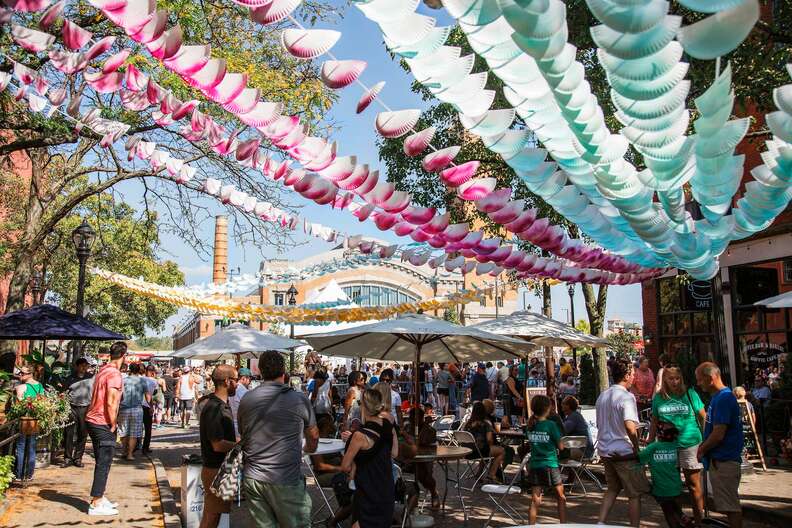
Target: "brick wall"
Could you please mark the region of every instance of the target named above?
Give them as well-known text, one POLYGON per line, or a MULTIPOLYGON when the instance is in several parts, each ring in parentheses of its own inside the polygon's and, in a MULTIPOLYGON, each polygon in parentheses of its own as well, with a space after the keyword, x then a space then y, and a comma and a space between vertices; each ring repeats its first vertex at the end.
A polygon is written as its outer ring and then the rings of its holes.
POLYGON ((641 286, 642 296, 642 302, 645 354, 650 360, 654 368, 658 368, 657 359, 659 355, 658 342, 659 329, 656 296, 657 280, 643 281, 641 286), (647 333, 651 333, 651 340, 647 341, 647 333))

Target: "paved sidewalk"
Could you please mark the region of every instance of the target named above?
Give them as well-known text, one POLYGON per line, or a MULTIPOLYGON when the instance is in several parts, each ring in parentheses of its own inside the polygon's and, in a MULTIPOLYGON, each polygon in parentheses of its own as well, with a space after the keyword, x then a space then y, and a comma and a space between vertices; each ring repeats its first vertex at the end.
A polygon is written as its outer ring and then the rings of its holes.
MULTIPOLYGON (((187 429, 169 427, 156 431, 152 442, 153 456, 161 460, 165 468, 177 503, 180 499, 181 455, 199 453, 198 434, 197 426, 187 429)), ((792 504, 792 476, 792 472, 779 470, 777 475, 773 473, 764 474, 760 472, 745 481, 741 490, 746 499, 755 496, 767 497, 768 503, 763 507, 775 510, 792 504), (779 482, 783 482, 782 486, 775 487, 779 482), (777 500, 772 498, 773 494, 778 496, 777 500)), ((589 492, 586 497, 579 493, 569 495, 567 508, 568 522, 595 524, 603 494, 589 485, 589 492)), ((490 512, 491 502, 485 494, 478 491, 472 495, 466 492, 465 499, 468 506, 469 519, 468 526, 476 527, 483 525, 490 512)), ((454 494, 450 490, 446 514, 429 512, 435 519, 437 528, 459 528, 463 521, 463 515, 454 494)), ((642 527, 665 527, 661 510, 650 496, 643 499, 642 527)), ((552 523, 557 522, 554 500, 550 496, 541 505, 539 523, 552 523)), ((627 524, 627 500, 622 498, 616 504, 609 519, 612 524, 627 524)), ((232 512, 232 527, 237 528, 248 528, 251 524, 244 510, 240 511, 235 507, 232 512)), ((530 498, 524 495, 513 499, 510 503, 527 518, 530 498)), ((778 525, 776 521, 750 518, 743 523, 746 528, 757 528, 778 525)), ((493 526, 512 526, 504 515, 496 515, 493 520, 493 526)), ((309 479, 309 487, 316 510, 322 501, 309 479)), ((441 474, 438 469, 436 476, 441 482, 441 474)))
POLYGON ((25 488, 12 488, 7 492, 8 507, 0 519, 0 528, 41 528, 71 526, 114 526, 136 528, 163 528, 164 524, 153 466, 148 458, 138 455, 137 463, 114 460, 107 487, 107 496, 113 501, 119 503, 119 515, 114 517, 92 517, 87 515, 88 497, 94 469, 93 458, 86 453, 83 468, 69 467, 63 469, 54 464, 45 469, 36 469, 33 481, 25 488))

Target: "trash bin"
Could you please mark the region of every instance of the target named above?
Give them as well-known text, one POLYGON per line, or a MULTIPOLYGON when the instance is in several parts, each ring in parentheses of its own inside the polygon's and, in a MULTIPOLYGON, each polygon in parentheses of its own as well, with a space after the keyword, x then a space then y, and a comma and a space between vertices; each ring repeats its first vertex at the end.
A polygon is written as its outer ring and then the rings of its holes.
MULTIPOLYGON (((200 476, 202 465, 202 460, 199 455, 184 455, 182 459, 181 476, 181 507, 183 528, 198 528, 202 517, 203 511, 204 491, 200 476)), ((229 528, 230 522, 228 514, 223 514, 220 519, 219 528, 229 528)))

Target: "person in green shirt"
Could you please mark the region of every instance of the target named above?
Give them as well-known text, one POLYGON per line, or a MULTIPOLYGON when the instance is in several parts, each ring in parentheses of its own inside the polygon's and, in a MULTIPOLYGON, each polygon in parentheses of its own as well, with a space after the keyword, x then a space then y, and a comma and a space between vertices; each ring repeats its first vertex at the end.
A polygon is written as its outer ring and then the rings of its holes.
POLYGON ((559 522, 563 524, 566 518, 566 501, 559 464, 558 453, 563 447, 561 441, 562 434, 557 424, 548 418, 551 412, 552 402, 546 395, 536 395, 531 400, 531 409, 532 413, 526 432, 526 437, 530 445, 531 456, 530 463, 529 482, 532 493, 532 499, 529 514, 529 524, 536 524, 538 509, 541 504, 543 492, 548 488, 552 487, 556 490, 559 522))
POLYGON ((668 526, 672 528, 690 526, 692 521, 683 514, 679 501, 682 491, 682 482, 679 469, 678 444, 679 431, 672 423, 664 421, 658 421, 656 425, 656 440, 640 451, 638 461, 649 466, 652 479, 652 494, 662 509, 668 526))
POLYGON ((680 367, 674 364, 667 364, 664 369, 660 391, 652 399, 652 419, 648 439, 649 443, 655 439, 658 423, 662 421, 673 424, 678 432, 678 459, 691 495, 694 518, 698 524, 702 521, 704 507, 704 497, 701 477, 703 466, 697 458, 697 449, 702 440, 701 426, 706 419, 706 410, 697 392, 693 388, 688 389, 685 385, 680 367))

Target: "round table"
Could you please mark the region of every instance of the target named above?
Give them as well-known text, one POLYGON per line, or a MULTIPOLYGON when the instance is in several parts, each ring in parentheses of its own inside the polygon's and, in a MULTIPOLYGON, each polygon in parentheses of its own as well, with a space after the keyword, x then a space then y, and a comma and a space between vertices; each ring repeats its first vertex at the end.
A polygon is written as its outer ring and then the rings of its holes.
POLYGON ((466 507, 464 500, 461 494, 461 487, 458 480, 453 480, 449 478, 449 462, 456 461, 457 465, 457 469, 456 473, 458 479, 459 473, 459 461, 472 453, 472 448, 454 446, 439 446, 435 447, 425 447, 419 448, 418 453, 412 458, 416 462, 432 462, 437 461, 444 471, 445 483, 441 509, 445 512, 445 508, 449 481, 457 485, 457 494, 463 509, 464 520, 467 522, 468 518, 466 507))
POLYGON ((519 441, 520 447, 523 448, 526 440, 524 431, 521 427, 520 429, 501 429, 501 431, 496 431, 495 434, 496 436, 501 438, 515 440, 519 441))

